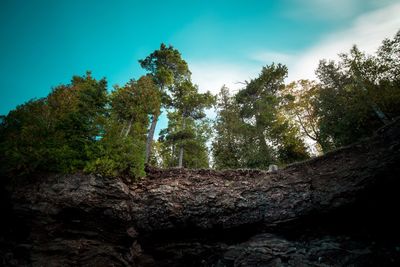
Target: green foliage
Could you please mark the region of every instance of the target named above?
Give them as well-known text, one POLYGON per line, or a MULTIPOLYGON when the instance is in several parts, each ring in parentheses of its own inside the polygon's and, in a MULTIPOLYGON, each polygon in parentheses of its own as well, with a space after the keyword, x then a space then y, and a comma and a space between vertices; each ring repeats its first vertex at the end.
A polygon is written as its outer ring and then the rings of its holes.
POLYGON ((235 97, 240 109, 240 114, 247 127, 247 137, 251 143, 256 145, 257 147, 248 150, 253 151, 250 161, 245 160, 247 166, 253 168, 266 168, 275 161, 273 151, 271 147, 267 142, 267 138, 266 134, 270 133, 274 121, 277 115, 279 101, 277 93, 284 85, 283 81, 287 74, 287 70, 286 66, 279 64, 277 65, 273 64, 263 68, 259 76, 247 83, 246 87, 238 92, 235 97))
POLYGON ((215 98, 210 92, 202 93, 198 93, 198 87, 189 80, 185 80, 172 89, 172 101, 171 106, 177 110, 180 115, 186 118, 189 117, 195 119, 201 119, 205 117, 204 109, 209 108, 215 103, 215 98))
POLYGON ((215 136, 212 145, 212 150, 214 162, 214 167, 218 169, 230 169, 242 167, 239 160, 241 154, 240 149, 242 146, 241 138, 242 128, 242 123, 239 114, 239 107, 229 93, 229 89, 227 87, 223 86, 218 96, 216 105, 218 112, 215 123, 214 122, 215 136))
POLYGON ((206 115, 204 110, 213 106, 215 99, 210 92, 202 93, 198 93, 198 87, 189 80, 184 80, 172 90, 172 106, 175 110, 175 116, 173 116, 179 127, 174 131, 166 132, 168 133, 167 138, 179 148, 178 166, 181 167, 185 166, 188 167, 196 165, 208 165, 208 155, 202 152, 207 151, 205 144, 206 140, 202 140, 199 128, 202 126, 197 123, 198 121, 205 125, 204 119, 206 115), (198 160, 195 160, 191 163, 189 162, 191 154, 199 159, 201 158, 204 164, 198 164, 198 160), (185 160, 186 165, 184 165, 184 155, 186 155, 185 160), (197 152, 197 154, 193 154, 193 152, 197 152))
POLYGON ((87 164, 85 167, 86 172, 96 173, 113 176, 126 175, 137 178, 145 176, 144 169, 144 160, 145 144, 143 140, 138 140, 130 136, 122 138, 116 138, 112 133, 102 138, 97 145, 96 150, 94 154, 89 153, 92 159, 87 164))
POLYGON ((47 132, 46 131, 47 122, 43 119, 45 112, 45 99, 40 99, 38 100, 32 100, 23 105, 18 106, 15 110, 11 111, 8 115, 3 118, 1 126, 1 141, 0 148, 2 157, 1 158, 1 163, 2 173, 9 173, 13 174, 22 173, 28 173, 40 166, 46 165, 47 151, 43 148, 47 140, 46 139, 47 132))
POLYGON ((284 80, 287 74, 287 68, 282 64, 273 64, 263 68, 259 76, 247 83, 246 87, 233 96, 229 96, 228 90, 224 87, 219 94, 218 109, 218 114, 215 126, 216 132, 216 137, 213 143, 214 164, 216 168, 267 168, 270 164, 279 162, 283 164, 304 159, 308 157, 304 143, 300 137, 299 129, 284 116, 282 107, 287 99, 281 95, 284 88, 284 80))
POLYGON ((105 79, 98 81, 94 79, 88 74, 82 77, 73 77, 71 84, 57 87, 45 98, 31 101, 19 106, 8 114, 3 120, 0 129, 0 138, 2 169, 3 174, 12 175, 26 174, 38 170, 58 171, 65 172, 82 169, 87 158, 84 152, 86 147, 93 146, 102 129, 98 121, 105 111, 106 99, 106 83, 105 79))
POLYGON ((316 146, 316 151, 313 153, 320 153, 321 151, 325 151, 329 149, 329 145, 326 144, 320 134, 319 127, 319 117, 317 113, 316 107, 318 104, 318 97, 321 89, 319 84, 314 81, 304 80, 299 80, 298 82, 293 82, 286 86, 283 92, 283 98, 284 100, 282 106, 283 113, 288 117, 290 121, 299 127, 302 135, 309 140, 312 140, 307 142, 315 142, 316 146))
POLYGON ((144 59, 139 60, 141 67, 146 70, 151 74, 154 79, 156 84, 161 90, 165 87, 168 87, 179 83, 184 80, 189 78, 191 73, 190 72, 187 64, 181 57, 180 52, 171 46, 166 46, 163 42, 160 46, 159 50, 156 50, 144 59))
POLYGON ((174 47, 161 44, 160 48, 138 62, 149 73, 118 88, 108 94, 106 79, 95 80, 88 71, 85 76, 74 76, 69 84, 56 86, 47 97, 29 101, 13 110, 6 116, 0 116, 0 175, 12 176, 27 174, 37 171, 71 172, 81 170, 109 175, 127 175, 138 178, 144 176, 144 165, 147 160, 152 164, 163 167, 182 166, 190 168, 203 168, 209 166, 208 143, 213 132, 212 150, 214 167, 218 169, 233 168, 267 168, 269 164, 284 164, 309 158, 304 140, 313 140, 323 152, 348 144, 365 137, 400 114, 400 32, 392 39, 385 39, 375 55, 366 55, 355 46, 347 53, 341 54, 339 62, 321 60, 316 72, 320 82, 301 80, 287 85, 283 84, 288 71, 285 65, 275 64, 263 67, 258 77, 246 82, 246 86, 231 96, 227 88, 223 87, 217 99, 209 93, 199 93, 198 87, 192 83, 188 66, 174 47), (168 110, 168 128, 161 130, 159 141, 152 144, 155 127, 162 107, 168 110), (214 125, 215 132, 211 131, 210 121, 206 119, 205 110, 214 106, 216 101, 217 115, 214 125), (150 155, 151 147, 155 153, 150 155))
MULTIPOLYGON (((159 50, 156 50, 144 59, 138 61, 142 68, 148 71, 149 75, 153 78, 155 84, 156 84, 161 95, 161 104, 166 108, 170 108, 173 102, 169 93, 172 92, 176 86, 186 80, 189 80, 191 75, 187 63, 182 58, 180 52, 171 46, 167 46, 162 43, 159 50), (165 89, 169 89, 169 92, 165 89)), ((150 128, 148 132, 146 143, 146 152, 145 161, 147 162, 151 156, 151 151, 154 134, 159 115, 161 112, 159 107, 152 114, 152 119, 150 128)))
POLYGON ((281 114, 279 114, 273 124, 271 128, 271 140, 275 146, 277 158, 278 162, 285 164, 294 162, 302 160, 309 158, 309 153, 308 155, 307 149, 303 140, 300 136, 300 134, 298 126, 281 114))
POLYGON ((339 62, 329 61, 321 61, 316 73, 321 81, 321 87, 315 107, 319 121, 319 130, 322 141, 328 149, 349 144, 372 134, 378 128, 387 123, 390 119, 400 115, 400 74, 400 66, 398 62, 400 57, 400 33, 398 33, 393 40, 385 40, 376 55, 371 56, 363 53, 355 46, 346 54, 341 54, 339 62))
POLYGON ((144 176, 145 150, 145 143, 147 128, 149 124, 149 114, 152 114, 160 108, 161 98, 160 93, 151 76, 143 76, 137 81, 132 80, 123 87, 113 91, 110 97, 110 104, 111 108, 105 124, 105 135, 97 142, 97 146, 95 150, 89 152, 90 160, 85 169, 88 172, 94 172, 106 175, 129 175, 137 178, 144 176))
POLYGON ((181 130, 183 125, 182 116, 177 112, 170 112, 168 115, 168 127, 160 132, 160 136, 158 142, 158 153, 160 157, 159 166, 166 167, 176 167, 179 163, 180 150, 182 147, 184 156, 182 159, 183 166, 190 168, 205 168, 209 167, 208 149, 206 143, 210 138, 211 132, 210 125, 210 121, 205 119, 199 120, 195 120, 192 118, 185 118, 185 129, 181 130))
POLYGON ((161 104, 161 95, 151 76, 147 75, 141 77, 138 81, 132 80, 128 82, 125 86, 121 88, 117 87, 111 94, 111 105, 112 111, 116 117, 117 120, 121 122, 137 121, 147 125, 148 123, 148 114, 153 114, 159 112, 161 104))

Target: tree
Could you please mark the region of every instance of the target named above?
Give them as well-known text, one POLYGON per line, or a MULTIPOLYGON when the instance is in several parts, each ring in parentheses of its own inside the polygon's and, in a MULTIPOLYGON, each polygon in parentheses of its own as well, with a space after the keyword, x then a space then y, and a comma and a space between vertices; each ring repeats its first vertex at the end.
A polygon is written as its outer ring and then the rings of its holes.
POLYGON ((366 55, 355 46, 347 53, 341 54, 339 62, 322 60, 316 72, 321 82, 321 88, 315 105, 319 118, 320 135, 323 141, 333 147, 347 145, 370 135, 377 129, 400 114, 400 106, 399 78, 400 68, 398 62, 400 41, 399 32, 394 39, 385 40, 375 55, 366 55))
MULTIPOLYGON (((192 156, 199 158, 198 156, 207 150, 205 143, 206 143, 207 139, 202 138, 208 123, 205 119, 206 116, 205 111, 206 108, 210 108, 214 103, 215 99, 210 92, 202 93, 198 93, 198 87, 189 80, 184 80, 171 90, 171 105, 174 109, 174 111, 168 113, 168 120, 169 118, 168 128, 162 131, 160 139, 165 141, 164 143, 171 146, 170 154, 172 158, 166 160, 169 162, 174 162, 176 152, 178 153, 177 160, 177 167, 183 167, 184 163, 184 152, 191 152, 198 151, 200 154, 192 156)), ((207 160, 202 162, 206 162, 208 167, 208 158, 207 154, 201 156, 202 158, 207 160)), ((190 159, 186 159, 185 162, 188 163, 190 159)), ((194 163, 190 165, 198 165, 200 164, 194 163)))
POLYGON ((91 72, 88 71, 84 77, 74 76, 70 85, 62 85, 54 89, 47 98, 47 104, 54 119, 55 135, 62 136, 63 145, 59 144, 55 149, 53 158, 60 162, 54 165, 62 165, 59 169, 67 170, 82 169, 85 165, 88 159, 84 151, 91 148, 95 144, 98 137, 101 136, 104 130, 101 121, 106 111, 107 97, 107 83, 104 78, 98 81, 91 76, 91 72))
POLYGON ((183 122, 181 114, 175 111, 175 112, 168 112, 168 127, 160 132, 160 136, 158 141, 159 147, 159 152, 161 159, 161 167, 170 167, 179 166, 179 163, 188 168, 205 168, 209 167, 208 150, 206 142, 209 140, 211 133, 210 124, 209 120, 205 119, 195 120, 191 117, 185 118, 185 129, 182 128, 183 122), (181 157, 184 153, 185 157, 181 157))
POLYGON ((270 141, 273 145, 279 163, 285 164, 294 162, 302 160, 309 158, 309 154, 307 153, 307 149, 304 142, 300 137, 299 127, 286 117, 280 110, 277 115, 273 124, 270 131, 270 141))
POLYGON ((116 120, 121 123, 122 128, 121 129, 120 136, 128 136, 131 131, 133 123, 139 123, 145 126, 146 128, 149 123, 148 116, 155 113, 159 110, 161 103, 161 95, 151 76, 147 75, 141 77, 138 81, 132 80, 127 83, 122 89, 117 87, 111 96, 111 108, 116 120))
POLYGON ((39 168, 42 168, 47 165, 48 155, 48 136, 52 135, 54 131, 48 119, 49 115, 45 99, 39 99, 37 100, 32 100, 18 107, 3 118, 0 128, 0 149, 1 161, 0 168, 3 175, 13 176, 30 173, 39 168))
POLYGON ((298 127, 291 122, 284 112, 285 99, 284 94, 284 80, 287 74, 287 67, 278 63, 263 68, 259 76, 246 83, 246 87, 242 89, 234 96, 230 97, 227 88, 222 88, 219 96, 216 126, 216 136, 213 143, 213 153, 216 168, 267 168, 270 164, 278 162, 284 164, 303 159, 308 157, 304 143, 300 137, 298 127))
MULTIPOLYGON (((189 78, 191 74, 185 61, 181 57, 179 51, 170 46, 167 47, 165 44, 161 44, 159 50, 156 50, 144 59, 139 60, 141 67, 148 71, 151 76, 153 77, 154 81, 162 95, 162 103, 165 107, 169 106, 170 102, 168 94, 166 90, 178 84, 184 80, 189 78)), ((161 111, 160 108, 153 111, 151 123, 148 133, 146 143, 146 149, 145 162, 147 163, 150 159, 152 143, 156 126, 161 111)))
POLYGON ((183 163, 184 143, 193 138, 193 137, 190 133, 190 128, 188 125, 190 119, 194 121, 200 120, 206 117, 204 110, 206 108, 210 108, 215 101, 214 97, 208 92, 202 94, 198 92, 198 87, 192 84, 191 80, 184 80, 172 90, 172 105, 180 117, 181 122, 180 129, 176 134, 176 140, 180 142, 179 150, 179 154, 178 167, 183 167, 183 163))
POLYGON ((282 92, 285 86, 284 81, 287 75, 287 67, 281 64, 273 64, 263 68, 259 76, 247 83, 247 86, 236 94, 236 100, 240 107, 240 113, 248 128, 247 131, 252 137, 248 140, 259 147, 256 149, 249 149, 252 153, 251 160, 248 164, 252 167, 265 168, 274 161, 280 160, 285 163, 306 158, 307 158, 304 143, 299 139, 297 128, 281 115, 282 92))
POLYGON ((320 136, 319 127, 318 128, 319 120, 315 107, 320 88, 319 84, 316 81, 302 80, 291 83, 285 87, 283 94, 284 103, 282 107, 285 113, 291 121, 293 121, 301 130, 302 135, 305 137, 304 140, 310 140, 316 143, 318 151, 326 150, 325 144, 320 136))
POLYGON ((240 161, 241 135, 241 120, 239 114, 239 107, 234 98, 230 95, 229 90, 226 86, 223 86, 219 92, 216 105, 217 111, 216 119, 214 124, 215 134, 212 145, 212 149, 214 164, 215 169, 232 169, 241 167, 240 161))
POLYGON ((2 173, 6 175, 14 175, 31 173, 37 170, 68 172, 83 168, 87 160, 86 150, 95 146, 97 138, 101 135, 103 130, 99 119, 104 115, 107 100, 106 79, 95 80, 88 71, 85 77, 74 76, 70 84, 57 86, 46 98, 30 101, 11 111, 2 121, 0 128, 0 144, 2 173))
POLYGON ((110 105, 109 116, 106 120, 105 134, 98 143, 97 150, 91 153, 91 160, 85 168, 87 172, 95 172, 114 176, 123 174, 127 174, 132 177, 139 177, 144 176, 145 145, 146 133, 149 123, 149 115, 156 113, 160 106, 161 98, 160 93, 151 76, 147 75, 141 77, 138 81, 132 80, 127 83, 123 88, 116 87, 110 97, 110 105))

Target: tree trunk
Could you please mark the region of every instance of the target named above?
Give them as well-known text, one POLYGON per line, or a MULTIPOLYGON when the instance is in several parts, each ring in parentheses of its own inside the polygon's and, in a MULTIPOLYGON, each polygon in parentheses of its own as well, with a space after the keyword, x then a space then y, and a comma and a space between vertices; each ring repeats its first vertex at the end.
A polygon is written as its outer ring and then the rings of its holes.
POLYGON ((267 144, 264 132, 265 127, 259 123, 259 119, 257 118, 256 118, 256 133, 259 140, 259 152, 264 153, 263 165, 266 167, 270 164, 271 164, 272 159, 271 150, 268 144, 267 144))
MULTIPOLYGON (((179 160, 178 167, 181 168, 183 167, 183 159, 184 149, 183 144, 180 144, 179 151, 179 160)), ((186 125, 186 119, 183 115, 182 120, 182 130, 185 131, 186 125)), ((183 141, 182 139, 181 142, 183 141)))
POLYGON ((125 130, 125 124, 123 121, 122 126, 120 133, 120 137, 122 137, 125 130))
POLYGON ((179 158, 178 167, 181 168, 183 167, 183 159, 184 149, 182 145, 181 144, 179 151, 179 158))
POLYGON ((172 144, 171 147, 171 152, 172 150, 171 154, 170 165, 169 163, 168 167, 172 167, 175 166, 175 146, 176 148, 175 144, 172 144))
POLYGON ((77 174, 38 174, 13 188, 8 199, 1 191, 4 237, 0 238, 0 261, 7 266, 248 266, 400 266, 400 257, 397 247, 400 239, 398 211, 400 180, 400 119, 379 130, 373 137, 304 162, 294 164, 272 173, 260 170, 190 170, 174 168, 165 170, 148 168, 146 178, 135 183, 129 183, 120 178, 106 176, 77 174))
POLYGON ((132 126, 133 120, 133 116, 132 116, 128 124, 128 127, 125 133, 125 137, 127 137, 129 134, 132 126))
POLYGON ((151 154, 152 143, 158 119, 159 114, 157 113, 152 116, 152 120, 150 128, 148 132, 146 143, 145 164, 146 163, 148 163, 150 158, 151 154))

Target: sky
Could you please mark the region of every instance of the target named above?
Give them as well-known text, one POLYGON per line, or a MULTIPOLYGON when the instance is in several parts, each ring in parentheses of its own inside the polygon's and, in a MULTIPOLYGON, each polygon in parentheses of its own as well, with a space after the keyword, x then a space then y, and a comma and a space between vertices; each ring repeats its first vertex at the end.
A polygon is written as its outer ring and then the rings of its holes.
MULTIPOLYGON (((91 0, 0 0, 0 115, 5 115, 17 106, 33 98, 45 97, 56 85, 68 83, 73 75, 83 75, 89 69, 96 78, 106 77, 110 91, 115 84, 122 85, 132 78, 139 78, 144 72, 139 66, 138 61, 157 49, 162 42, 172 45, 179 50, 189 65, 193 80, 201 90, 217 93, 224 83, 234 91, 242 87, 244 81, 257 77, 262 67, 273 62, 286 64, 289 69, 288 82, 302 78, 315 79, 314 71, 320 59, 335 59, 339 53, 348 51, 353 44, 357 44, 364 52, 373 53, 384 38, 392 38, 400 28, 400 0, 247 0, 239 1, 229 0, 153 1, 91 0)), ((158 129, 166 126, 165 115, 159 123, 158 129)))

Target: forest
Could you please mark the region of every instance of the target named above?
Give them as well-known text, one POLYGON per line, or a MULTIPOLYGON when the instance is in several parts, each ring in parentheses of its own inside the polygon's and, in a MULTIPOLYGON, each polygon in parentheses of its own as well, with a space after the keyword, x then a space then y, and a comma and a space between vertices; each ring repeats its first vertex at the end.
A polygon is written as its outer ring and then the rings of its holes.
POLYGON ((111 176, 127 176, 137 179, 145 175, 145 165, 163 168, 171 167, 229 169, 267 169, 270 164, 283 166, 325 153, 365 138, 400 115, 400 31, 394 37, 383 40, 375 54, 366 54, 355 46, 349 51, 340 51, 340 59, 335 61, 322 59, 315 71, 319 81, 302 80, 286 83, 288 68, 279 62, 262 67, 258 76, 243 82, 243 88, 234 93, 224 86, 217 95, 200 92, 198 86, 192 82, 190 67, 177 49, 170 45, 161 44, 159 48, 138 62, 147 73, 143 76, 133 78, 126 84, 109 91, 106 78, 94 79, 90 70, 84 76, 73 76, 70 83, 54 87, 46 97, 31 100, 18 106, 0 119, 0 172, 3 177, 17 177, 39 172, 75 173, 80 171, 111 176), (167 113, 168 127, 161 130, 155 141, 157 123, 162 112, 167 113), (215 109, 215 119, 206 117, 206 111, 215 109))

